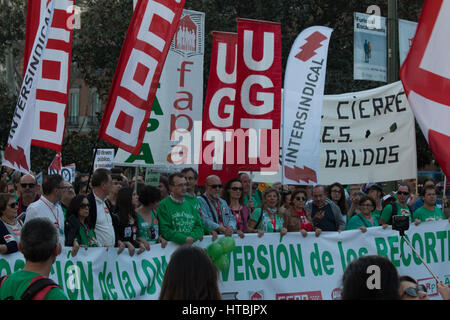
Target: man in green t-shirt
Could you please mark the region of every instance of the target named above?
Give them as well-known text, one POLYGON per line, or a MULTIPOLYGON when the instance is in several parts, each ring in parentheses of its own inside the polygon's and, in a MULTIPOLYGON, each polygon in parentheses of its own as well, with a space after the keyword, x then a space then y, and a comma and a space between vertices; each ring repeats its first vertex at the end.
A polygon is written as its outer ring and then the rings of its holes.
POLYGON ((380 219, 380 225, 387 224, 391 224, 391 221, 393 213, 392 211, 394 204, 397 208, 397 215, 404 215, 409 216, 411 222, 412 215, 410 209, 407 204, 408 198, 410 194, 410 190, 408 185, 404 184, 400 184, 397 191, 397 201, 391 205, 386 205, 382 211, 380 219))
MULTIPOLYGON (((58 238, 58 232, 48 218, 36 218, 26 222, 21 231, 20 242, 18 246, 19 250, 25 257, 25 265, 23 269, 13 273, 6 278, 1 285, 0 290, 0 300, 9 299, 20 300, 22 295, 30 285, 33 279, 40 276, 46 278, 49 276, 52 266, 55 261, 57 256, 61 253, 61 245, 58 238)), ((61 288, 53 283, 52 286, 46 288, 36 294, 35 299, 39 296, 39 299, 48 300, 68 300, 67 296, 61 288)))
POLYGON ((157 210, 157 215, 159 219, 160 231, 163 238, 169 241, 173 241, 179 244, 191 244, 200 239, 203 235, 203 225, 198 211, 188 202, 184 200, 187 185, 186 180, 181 173, 175 173, 169 176, 169 182, 170 196, 162 200, 157 210))
POLYGON ((436 206, 436 192, 434 186, 426 186, 424 192, 424 198, 423 196, 424 205, 416 210, 414 213, 415 222, 416 226, 422 222, 429 221, 434 221, 446 219, 446 218, 441 209, 436 206))

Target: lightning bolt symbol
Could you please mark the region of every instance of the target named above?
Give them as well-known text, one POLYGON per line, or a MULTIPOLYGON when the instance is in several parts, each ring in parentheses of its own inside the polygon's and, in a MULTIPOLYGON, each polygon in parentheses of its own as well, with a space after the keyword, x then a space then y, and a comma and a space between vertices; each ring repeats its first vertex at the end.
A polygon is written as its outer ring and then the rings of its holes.
POLYGON ((287 166, 284 166, 285 172, 285 177, 291 180, 293 180, 299 182, 302 180, 306 182, 307 184, 310 181, 317 183, 317 177, 316 172, 312 169, 306 166, 303 167, 305 168, 300 168, 294 165, 294 169, 287 166))
POLYGON ((299 48, 302 49, 295 57, 304 62, 308 61, 311 58, 317 54, 315 50, 323 46, 320 43, 328 38, 319 32, 317 31, 316 31, 307 38, 306 39, 306 43, 302 46, 299 48))

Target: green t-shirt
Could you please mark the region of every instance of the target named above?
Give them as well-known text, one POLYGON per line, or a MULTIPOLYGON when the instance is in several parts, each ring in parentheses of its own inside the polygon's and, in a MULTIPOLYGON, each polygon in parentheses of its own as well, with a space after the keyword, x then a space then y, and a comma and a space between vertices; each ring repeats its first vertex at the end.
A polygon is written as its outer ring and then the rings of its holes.
POLYGON ((446 218, 441 209, 435 206, 434 210, 432 211, 428 210, 423 206, 419 208, 414 212, 414 219, 418 219, 422 221, 422 222, 429 221, 445 220, 446 218))
POLYGON ((98 242, 96 238, 95 230, 86 226, 86 225, 81 224, 80 227, 78 234, 76 235, 76 239, 79 244, 80 245, 84 245, 88 247, 97 247, 99 246, 98 242))
MULTIPOLYGON (((253 201, 254 207, 255 208, 261 206, 262 202, 260 192, 261 191, 257 190, 256 191, 252 197, 251 197, 253 201)), ((244 205, 248 206, 249 198, 247 194, 245 194, 244 199, 244 205)))
POLYGON ((363 226, 367 228, 368 227, 374 227, 379 226, 379 223, 377 218, 377 214, 374 212, 372 212, 371 215, 373 219, 373 223, 369 220, 364 217, 361 213, 359 213, 353 216, 348 222, 346 226, 346 230, 350 230, 357 229, 363 226))
MULTIPOLYGON (((392 206, 390 205, 386 205, 384 209, 382 210, 381 217, 380 217, 383 221, 387 223, 390 222, 392 215, 392 206)), ((411 218, 411 212, 408 206, 400 206, 396 201, 395 205, 397 206, 397 215, 404 215, 409 216, 410 220, 411 218)))
MULTIPOLYGON (((193 208, 199 212, 199 215, 201 215, 201 206, 200 201, 199 201, 197 196, 191 196, 188 194, 187 193, 184 197, 184 200, 189 203, 190 203, 193 208)), ((207 235, 212 230, 202 223, 203 227, 204 234, 207 235)))
MULTIPOLYGON (((282 229, 284 221, 283 217, 279 215, 275 215, 275 218, 270 218, 266 210, 264 210, 263 213, 263 217, 261 218, 261 222, 257 225, 255 229, 257 229, 261 230, 265 232, 278 232, 282 229)), ((252 213, 250 217, 250 219, 255 221, 258 222, 261 216, 261 214, 262 208, 256 208, 252 213)))
MULTIPOLYGON (((40 274, 23 270, 19 270, 10 275, 4 282, 0 289, 0 300, 3 300, 8 297, 12 296, 16 300, 20 300, 21 295, 25 292, 33 278, 34 278, 40 274)), ((44 300, 69 300, 65 293, 62 289, 58 288, 52 288, 45 296, 44 300)))
POLYGON ((140 213, 136 212, 137 213, 138 221, 138 238, 142 238, 149 242, 156 243, 158 242, 159 234, 159 224, 156 213, 153 209, 152 211, 152 221, 150 225, 143 217, 142 217, 140 213))
POLYGON ((174 201, 170 196, 162 200, 157 210, 157 215, 159 219, 160 232, 163 238, 169 241, 173 241, 179 244, 185 243, 187 237, 191 237, 196 241, 200 239, 203 235, 204 230, 199 212, 188 202, 184 201, 181 203, 174 201))

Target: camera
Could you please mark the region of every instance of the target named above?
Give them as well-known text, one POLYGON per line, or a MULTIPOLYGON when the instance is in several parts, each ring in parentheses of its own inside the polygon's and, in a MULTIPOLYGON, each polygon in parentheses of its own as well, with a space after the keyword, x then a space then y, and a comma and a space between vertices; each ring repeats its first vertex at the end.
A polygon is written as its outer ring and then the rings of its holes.
POLYGON ((409 218, 408 216, 398 215, 392 217, 392 229, 395 230, 399 231, 401 236, 404 236, 405 232, 405 231, 409 229, 409 218))

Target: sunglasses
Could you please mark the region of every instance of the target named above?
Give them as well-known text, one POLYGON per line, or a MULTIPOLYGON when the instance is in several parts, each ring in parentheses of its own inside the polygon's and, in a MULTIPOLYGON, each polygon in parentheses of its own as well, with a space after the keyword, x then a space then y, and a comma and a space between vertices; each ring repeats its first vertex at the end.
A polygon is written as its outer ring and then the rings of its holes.
POLYGON ((307 199, 303 197, 296 197, 295 200, 300 201, 304 201, 307 199))
POLYGON ((14 208, 18 207, 19 203, 17 202, 12 202, 14 203, 10 203, 9 206, 10 208, 14 208))
POLYGON ((35 184, 33 183, 22 183, 20 184, 22 188, 28 188, 26 187, 30 188, 34 188, 35 186, 35 184))
POLYGON ((80 206, 81 209, 89 208, 90 207, 89 204, 81 203, 80 206))
POLYGON ((215 184, 213 185, 207 185, 210 187, 214 189, 221 188, 222 188, 222 184, 215 184))
POLYGON ((231 187, 230 189, 234 191, 243 191, 243 188, 241 187, 231 187))
POLYGON ((411 193, 407 192, 399 191, 396 193, 399 195, 403 195, 407 196, 411 193))
POLYGON ((416 297, 420 294, 418 293, 421 292, 427 293, 427 290, 425 286, 423 285, 417 285, 417 287, 410 287, 406 288, 404 294, 406 294, 412 297, 416 297))

